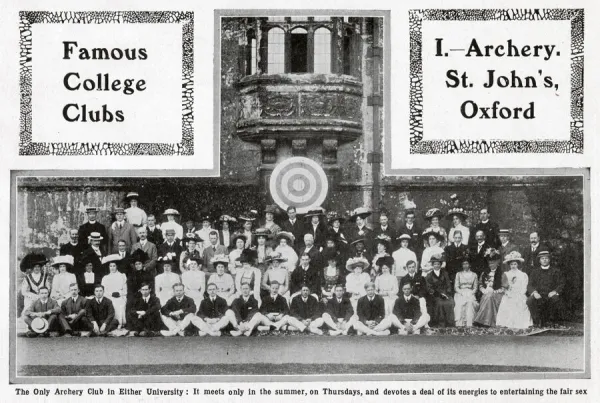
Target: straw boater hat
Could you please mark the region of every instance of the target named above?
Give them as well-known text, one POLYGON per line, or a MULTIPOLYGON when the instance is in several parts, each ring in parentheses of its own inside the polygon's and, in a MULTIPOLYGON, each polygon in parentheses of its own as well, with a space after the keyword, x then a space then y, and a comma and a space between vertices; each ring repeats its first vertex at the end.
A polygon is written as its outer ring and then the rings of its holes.
POLYGON ((349 258, 346 263, 346 269, 351 272, 353 272, 355 267, 360 267, 363 271, 369 267, 369 264, 368 260, 362 257, 355 257, 353 258, 349 258))
POLYGON ((440 209, 436 208, 430 208, 425 214, 425 218, 428 220, 430 220, 435 217, 442 218, 444 215, 440 209))
POLYGON ((498 234, 510 235, 510 230, 508 229, 499 229, 498 234))
POLYGON ((93 212, 99 212, 99 209, 100 208, 91 206, 86 208, 86 213, 93 212))
POLYGON ((98 240, 99 241, 104 239, 99 232, 91 232, 89 236, 88 237, 88 241, 94 240, 98 240))
POLYGON ((36 333, 41 334, 45 333, 48 329, 49 325, 48 321, 44 318, 40 317, 35 317, 32 321, 30 325, 31 329, 36 333))
POLYGON ((391 240, 391 237, 385 234, 379 234, 375 239, 375 243, 381 243, 387 248, 385 249, 389 249, 391 240))
POLYGON ((379 258, 378 258, 376 262, 376 265, 380 267, 386 266, 390 269, 390 273, 393 265, 394 265, 394 259, 390 256, 384 256, 379 258))
POLYGON ((62 256, 57 256, 53 259, 52 264, 53 267, 57 268, 62 264, 66 265, 67 266, 67 270, 72 269, 74 264, 74 257, 70 255, 66 255, 62 256))
POLYGON ((117 263, 117 266, 119 266, 119 263, 123 263, 120 261, 122 260, 120 255, 118 254, 112 254, 105 257, 103 257, 101 263, 104 268, 105 266, 107 270, 108 268, 110 263, 113 262, 117 263))
POLYGON ((229 263, 229 258, 224 254, 217 254, 219 255, 215 255, 210 261, 211 264, 216 267, 216 265, 220 263, 225 265, 226 267, 229 263))
POLYGON ((291 246, 295 239, 294 235, 290 232, 285 231, 281 231, 277 233, 276 237, 276 241, 278 242, 283 238, 287 240, 289 245, 291 246))
POLYGON ((256 220, 258 212, 255 210, 251 210, 247 212, 245 212, 239 216, 239 219, 243 221, 251 221, 251 222, 256 220))
POLYGON ((350 216, 349 221, 354 222, 355 222, 357 217, 360 217, 364 219, 369 216, 372 215, 372 211, 364 207, 359 207, 354 210, 350 216))
POLYGON ((269 262, 271 261, 286 262, 287 262, 287 258, 283 257, 281 253, 279 252, 274 251, 270 253, 265 260, 269 262))
POLYGON ((175 229, 173 228, 167 228, 165 231, 165 235, 169 235, 170 234, 175 235, 176 233, 175 229))
POLYGON ((265 228, 259 228, 254 231, 254 235, 257 237, 264 237, 267 239, 269 239, 271 237, 272 233, 269 229, 265 228))
POLYGON ((405 233, 403 234, 402 234, 396 239, 401 241, 404 240, 408 240, 408 241, 412 240, 412 239, 411 235, 405 233))
POLYGON ((315 216, 322 217, 320 216, 325 216, 325 212, 323 208, 319 206, 315 206, 317 207, 312 207, 312 208, 308 210, 304 217, 307 218, 309 218, 315 216))
POLYGON ((129 192, 126 196, 125 198, 128 200, 135 199, 139 199, 139 194, 136 192, 129 192))
POLYGON ((237 233, 235 234, 234 234, 231 240, 232 244, 235 245, 238 239, 242 239, 244 243, 247 241, 247 237, 243 234, 237 233))
POLYGON ((340 221, 340 225, 341 224, 347 220, 336 211, 330 211, 327 215, 327 220, 330 224, 337 220, 340 221))
POLYGON ((513 261, 518 261, 516 262, 523 263, 524 261, 524 259, 522 258, 520 253, 516 251, 512 251, 506 255, 503 262, 504 264, 508 264, 513 261))
POLYGON ((447 214, 447 218, 451 219, 456 215, 460 216, 462 221, 466 220, 468 217, 468 216, 463 208, 457 207, 453 207, 455 208, 450 209, 447 214))
POLYGON ((429 262, 431 263, 438 262, 442 263, 444 262, 444 258, 442 254, 435 254, 433 255, 432 255, 429 262))
POLYGON ((44 266, 48 261, 45 255, 41 253, 28 253, 21 261, 20 266, 20 270, 25 273, 27 270, 32 269, 35 265, 39 265, 44 266))
POLYGON ((546 256, 550 257, 551 256, 550 252, 546 250, 544 250, 540 251, 537 255, 537 257, 538 261, 541 257, 546 256))
POLYGON ((163 215, 180 215, 180 213, 175 209, 169 208, 164 211, 163 215))
POLYGON ((124 208, 120 207, 116 207, 115 209, 114 207, 113 214, 117 214, 121 213, 124 214, 125 212, 124 208))

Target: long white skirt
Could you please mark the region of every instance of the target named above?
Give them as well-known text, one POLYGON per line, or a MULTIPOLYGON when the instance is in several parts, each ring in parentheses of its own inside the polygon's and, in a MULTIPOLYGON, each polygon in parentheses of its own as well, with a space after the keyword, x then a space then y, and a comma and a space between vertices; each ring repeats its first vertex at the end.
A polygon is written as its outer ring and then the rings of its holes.
POLYGON ((122 296, 117 298, 110 296, 105 296, 112 301, 115 312, 115 318, 119 323, 122 328, 126 322, 126 296, 122 296))
POLYGON ((496 318, 496 325, 510 328, 521 329, 525 329, 533 325, 530 313, 526 303, 526 296, 507 293, 503 295, 496 318))

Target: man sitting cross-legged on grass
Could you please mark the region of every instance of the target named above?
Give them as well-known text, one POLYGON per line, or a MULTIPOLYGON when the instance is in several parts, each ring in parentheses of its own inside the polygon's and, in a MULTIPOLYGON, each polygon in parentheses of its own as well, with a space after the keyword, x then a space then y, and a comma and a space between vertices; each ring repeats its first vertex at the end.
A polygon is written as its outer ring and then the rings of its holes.
POLYGON ((303 284, 300 291, 300 295, 294 297, 290 305, 290 315, 288 319, 288 330, 298 330, 302 332, 307 331, 314 334, 323 335, 322 329, 318 329, 323 325, 323 320, 321 316, 321 312, 319 303, 315 297, 310 294, 310 289, 308 285, 303 284))
POLYGON ((382 297, 375 294, 375 286, 373 282, 369 282, 364 285, 367 294, 359 299, 357 305, 357 311, 358 319, 354 325, 354 327, 359 335, 365 334, 383 336, 391 334, 389 330, 376 331, 375 328, 385 316, 385 303, 382 297))
POLYGON ((93 327, 92 332, 92 336, 99 336, 104 337, 108 336, 112 332, 117 329, 119 324, 115 317, 115 311, 111 300, 104 297, 104 286, 100 284, 96 284, 94 287, 94 298, 88 300, 86 307, 86 314, 93 327))
POLYGON ((388 329, 392 326, 398 327, 398 334, 404 335, 414 333, 419 335, 420 329, 428 324, 430 318, 426 311, 422 309, 421 305, 418 298, 412 295, 412 287, 410 283, 405 283, 402 288, 403 295, 396 300, 394 305, 392 314, 382 320, 374 329, 376 331, 383 331, 388 329))
MULTIPOLYGON (((232 324, 231 318, 226 313, 228 309, 226 300, 218 295, 217 296, 218 289, 216 283, 208 283, 207 286, 208 297, 203 299, 196 316, 191 319, 193 324, 199 329, 198 336, 203 336, 207 335, 214 336, 221 336, 221 330, 232 324)), ((222 264, 218 263, 218 270, 221 270, 222 264)))
POLYGON ((160 301, 157 296, 151 295, 151 285, 144 281, 139 289, 140 293, 135 295, 134 299, 129 309, 129 315, 127 321, 127 326, 129 330, 128 337, 138 336, 142 337, 153 336, 159 331, 162 325, 160 311, 160 301))
POLYGON ((257 300, 250 293, 251 288, 249 283, 245 282, 241 284, 241 296, 235 299, 232 303, 231 308, 226 313, 232 324, 235 329, 229 333, 235 337, 242 335, 250 336, 255 328, 261 323, 269 326, 274 325, 270 320, 265 317, 259 312, 259 308, 257 300))
MULTIPOLYGON (((277 330, 281 329, 281 327, 289 323, 289 308, 286 299, 279 293, 280 285, 278 281, 272 280, 269 286, 270 290, 270 294, 262 299, 262 303, 259 311, 269 320, 274 323, 273 327, 277 330)), ((262 325, 257 328, 261 331, 266 331, 270 330, 271 326, 262 325)))
POLYGON ((79 289, 78 284, 74 283, 70 285, 70 290, 71 296, 63 301, 61 305, 61 313, 59 316, 59 322, 67 338, 76 335, 89 336, 93 327, 86 314, 87 299, 79 295, 79 289))
POLYGON ((160 333, 164 336, 173 336, 177 335, 181 336, 185 336, 185 331, 192 321, 195 315, 196 310, 196 306, 193 299, 184 295, 184 284, 177 282, 172 287, 174 296, 167 300, 165 304, 161 309, 161 317, 162 321, 169 330, 161 330, 160 333))
POLYGON ((334 297, 328 300, 326 306, 325 311, 322 316, 323 322, 333 330, 328 331, 330 335, 348 335, 348 330, 352 328, 358 317, 354 313, 352 305, 349 299, 344 294, 344 288, 340 283, 334 287, 334 297))
POLYGON ((61 309, 55 300, 49 298, 49 289, 43 285, 38 291, 39 299, 33 302, 23 313, 24 320, 28 327, 27 337, 37 337, 38 333, 32 330, 32 323, 35 318, 41 318, 46 319, 48 325, 46 330, 41 334, 44 336, 50 336, 54 337, 58 336, 59 323, 58 319, 61 309))

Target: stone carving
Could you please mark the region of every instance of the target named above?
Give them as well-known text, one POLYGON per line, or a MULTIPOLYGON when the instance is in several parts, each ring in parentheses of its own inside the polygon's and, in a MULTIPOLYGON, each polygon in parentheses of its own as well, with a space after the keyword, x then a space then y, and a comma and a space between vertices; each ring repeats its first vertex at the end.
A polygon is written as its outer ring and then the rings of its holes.
POLYGON ((262 110, 261 116, 266 117, 290 117, 295 115, 297 110, 296 99, 296 95, 268 92, 264 92, 259 95, 260 103, 262 110))

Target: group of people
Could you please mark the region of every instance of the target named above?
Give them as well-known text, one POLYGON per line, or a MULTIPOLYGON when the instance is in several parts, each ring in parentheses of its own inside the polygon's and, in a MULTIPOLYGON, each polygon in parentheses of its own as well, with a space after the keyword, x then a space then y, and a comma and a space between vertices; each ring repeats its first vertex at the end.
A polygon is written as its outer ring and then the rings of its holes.
POLYGON ((60 246, 59 255, 50 260, 40 253, 29 253, 21 262, 21 269, 25 274, 21 289, 26 304, 22 316, 28 327, 27 335, 139 336, 156 335, 170 336, 192 334, 217 336, 226 331, 234 336, 251 335, 254 330, 293 330, 321 334, 327 329, 330 335, 354 333, 376 335, 419 333, 430 326, 497 326, 524 328, 562 319, 564 312, 561 296, 564 280, 559 269, 550 264, 550 251, 539 242, 537 232, 530 235, 531 245, 522 251, 510 242, 510 233, 491 221, 487 209, 480 210, 481 221, 473 229, 463 225, 467 214, 457 206, 444 214, 438 209, 430 209, 424 215, 430 225, 422 231, 416 227, 414 211, 406 211, 403 226, 393 229, 385 212, 380 213, 379 224, 374 230, 365 224, 372 211, 358 207, 347 218, 316 206, 299 219, 293 206, 287 208, 287 218, 276 223, 277 206, 266 206, 261 224, 256 210, 236 216, 220 215, 216 229, 209 214, 202 215, 200 230, 191 219, 180 225, 177 221, 179 214, 174 208, 165 210, 166 221, 159 225, 154 215, 148 215, 138 207, 139 194, 132 192, 127 196, 131 207, 114 209, 115 221, 106 227, 96 221, 97 208, 87 208, 88 222, 70 231, 71 242, 60 246), (453 223, 447 230, 439 224, 444 216, 453 223))

